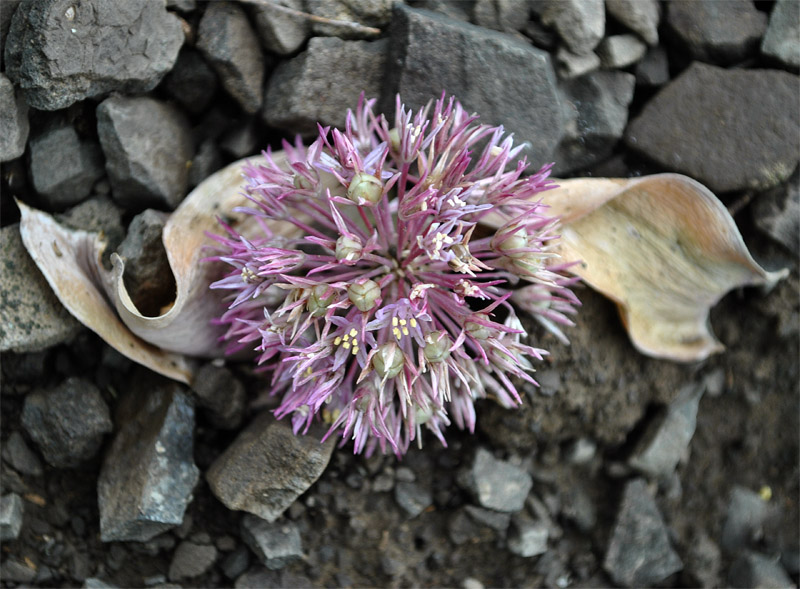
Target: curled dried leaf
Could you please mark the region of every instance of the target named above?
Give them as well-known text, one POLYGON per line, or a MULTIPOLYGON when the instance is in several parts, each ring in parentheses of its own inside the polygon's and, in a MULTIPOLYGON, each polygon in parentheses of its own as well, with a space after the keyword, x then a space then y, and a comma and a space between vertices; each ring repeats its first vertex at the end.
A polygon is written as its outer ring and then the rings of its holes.
POLYGON ((785 276, 787 271, 767 272, 753 260, 732 218, 722 203, 702 184, 679 174, 660 174, 633 179, 579 179, 558 181, 559 188, 544 193, 544 200, 555 214, 562 217, 563 229, 558 247, 562 260, 581 260, 571 270, 589 285, 616 302, 634 346, 644 354, 679 361, 698 361, 724 349, 711 331, 708 318, 710 309, 730 290, 745 285, 771 285, 785 276))

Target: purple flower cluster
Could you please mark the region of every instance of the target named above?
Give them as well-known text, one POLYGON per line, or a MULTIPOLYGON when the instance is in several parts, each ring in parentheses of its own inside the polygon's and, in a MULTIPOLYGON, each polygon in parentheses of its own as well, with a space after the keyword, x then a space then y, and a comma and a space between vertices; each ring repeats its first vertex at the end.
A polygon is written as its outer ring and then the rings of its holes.
POLYGON ((246 193, 256 207, 245 210, 259 223, 259 237, 246 239, 227 226, 228 236, 216 236, 224 253, 214 258, 232 266, 231 272, 211 288, 232 290, 230 307, 220 320, 228 326, 229 349, 255 348, 259 364, 272 371, 272 393, 283 395, 276 416, 291 416, 295 432, 306 430, 317 416, 346 439, 352 438, 356 452, 380 450, 403 454, 425 426, 445 444, 443 431, 450 423, 474 431, 474 400, 490 396, 508 408, 522 402, 514 381, 534 382, 532 360, 541 360, 546 351, 530 346, 509 299, 520 278, 534 284, 538 300, 531 307, 555 334, 577 302, 552 260, 556 223, 535 196, 548 187, 549 166, 525 178, 526 163, 502 128, 479 124, 456 101, 444 98, 414 114, 398 102, 393 122, 372 112, 374 101, 361 99, 355 113, 349 111, 344 131, 322 127, 311 146, 284 144, 286 162, 267 151, 265 165, 245 167, 246 193), (270 231, 280 223, 290 224, 294 230, 287 238, 270 231), (504 219, 496 231, 481 221, 504 219))

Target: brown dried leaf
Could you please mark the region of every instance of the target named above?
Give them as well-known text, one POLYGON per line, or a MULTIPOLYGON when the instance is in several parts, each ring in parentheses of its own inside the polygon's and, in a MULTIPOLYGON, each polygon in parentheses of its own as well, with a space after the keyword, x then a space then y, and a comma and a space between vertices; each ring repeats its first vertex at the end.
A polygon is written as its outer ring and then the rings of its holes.
POLYGON ((772 284, 784 277, 788 271, 768 273, 753 260, 732 218, 724 206, 706 187, 687 177, 676 174, 660 174, 634 179, 579 179, 558 181, 560 188, 542 194, 544 202, 551 206, 551 212, 562 217, 563 225, 559 248, 562 261, 582 260, 571 270, 585 282, 617 303, 623 321, 636 348, 647 355, 679 361, 698 361, 724 349, 712 334, 708 319, 710 309, 731 289, 745 285, 772 284))

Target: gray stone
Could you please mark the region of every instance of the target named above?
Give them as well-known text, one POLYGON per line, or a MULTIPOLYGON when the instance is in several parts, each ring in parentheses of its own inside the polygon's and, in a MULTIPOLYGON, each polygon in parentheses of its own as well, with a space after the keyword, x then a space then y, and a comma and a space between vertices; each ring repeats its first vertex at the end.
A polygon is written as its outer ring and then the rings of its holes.
POLYGON ((767 193, 759 196, 755 203, 753 211, 756 226, 773 239, 784 246, 796 256, 800 255, 800 176, 796 172, 790 180, 787 185, 775 188, 767 193))
POLYGON ((236 549, 229 553, 222 561, 220 566, 224 575, 229 579, 235 579, 241 575, 246 570, 249 565, 250 561, 249 551, 245 545, 239 545, 236 549))
POLYGON ((103 255, 103 260, 107 268, 110 268, 110 254, 115 252, 125 236, 125 229, 122 223, 123 209, 108 196, 95 196, 70 209, 64 213, 57 216, 59 222, 68 227, 75 229, 103 233, 107 243, 106 250, 103 255))
POLYGON ((118 589, 118 586, 107 582, 95 577, 91 577, 84 580, 83 589, 118 589))
POLYGON ((217 459, 205 474, 214 495, 230 509, 248 511, 268 521, 274 521, 301 495, 317 480, 329 462, 335 442, 331 437, 324 445, 319 442, 323 430, 314 428, 306 435, 295 435, 289 425, 275 420, 271 414, 265 413, 254 420, 217 459))
POLYGON ((334 126, 343 129, 347 110, 356 108, 360 93, 364 92, 367 98, 378 97, 382 91, 388 41, 346 41, 336 38, 315 37, 310 40, 306 51, 278 66, 267 83, 265 94, 263 116, 267 125, 310 136, 317 134, 317 123, 334 126), (357 76, 357 83, 345 83, 346 79, 354 81, 357 76))
POLYGON ((554 174, 563 174, 592 165, 608 157, 623 134, 628 118, 628 107, 633 97, 635 82, 635 77, 629 73, 597 71, 584 76, 563 82, 561 88, 564 106, 565 132, 561 142, 556 150, 554 174))
POLYGON ((256 113, 262 105, 265 62, 258 39, 241 7, 231 2, 213 2, 208 4, 199 25, 197 46, 217 73, 224 88, 239 104, 246 113, 256 113))
POLYGON ((220 151, 213 139, 205 139, 200 145, 193 158, 191 167, 189 171, 189 188, 195 187, 214 172, 220 169, 223 163, 220 151))
POLYGON ((600 44, 597 49, 597 53, 601 60, 603 67, 607 69, 623 69, 636 63, 643 58, 647 50, 647 45, 634 35, 626 34, 621 35, 615 35, 606 37, 600 44))
POLYGON ((769 505, 763 500, 759 494, 744 487, 736 485, 731 491, 725 522, 722 529, 721 542, 722 548, 733 554, 747 548, 756 542, 763 534, 763 526, 769 515, 769 505))
POLYGON ((767 16, 756 8, 752 0, 728 0, 721 2, 714 0, 674 0, 666 4, 667 16, 666 20, 669 28, 694 59, 724 65, 735 63, 755 53, 767 27, 767 16))
POLYGON ((86 199, 89 195, 95 182, 104 175, 103 157, 99 145, 93 141, 81 140, 73 126, 63 126, 50 129, 30 140, 30 175, 35 189, 44 200, 48 209, 62 210, 86 199))
POLYGON ((569 79, 581 76, 592 71, 596 70, 600 67, 601 63, 600 57, 594 52, 590 52, 582 55, 574 54, 562 45, 558 50, 555 58, 557 71, 561 79, 569 79))
POLYGON ((348 39, 369 39, 378 36, 364 27, 376 28, 385 26, 389 23, 392 13, 393 0, 327 0, 323 2, 306 2, 306 10, 312 14, 328 21, 314 20, 311 24, 313 33, 320 36, 348 39))
POLYGON ((176 548, 169 568, 168 577, 170 581, 180 581, 196 577, 205 573, 212 567, 216 560, 218 555, 217 549, 212 545, 203 545, 188 541, 183 541, 176 548))
POLYGON ((164 80, 164 87, 168 93, 190 112, 195 114, 203 112, 209 105, 214 97, 218 84, 217 77, 200 52, 190 49, 184 48, 181 52, 174 67, 164 80))
POLYGON ((4 74, 0 73, 0 162, 5 162, 18 158, 24 153, 29 131, 28 112, 28 107, 21 95, 16 94, 13 83, 4 74))
POLYGON ((29 106, 44 110, 61 109, 86 98, 96 98, 114 91, 130 94, 142 93, 153 89, 174 64, 184 39, 184 35, 179 19, 166 11, 164 3, 147 0, 87 0, 74 4, 60 0, 41 0, 34 2, 23 2, 13 16, 5 49, 6 73, 23 91, 29 106))
POLYGON ((728 576, 728 581, 731 587, 746 589, 753 588, 766 589, 770 588, 785 589, 797 587, 776 558, 770 558, 764 555, 749 551, 745 551, 732 563, 728 576))
POLYGON ((668 82, 670 78, 668 57, 666 47, 660 46, 649 50, 635 68, 635 72, 637 84, 644 86, 660 86, 668 82))
POLYGON ((508 537, 508 547, 511 552, 523 557, 531 557, 543 554, 547 551, 548 533, 547 527, 543 524, 523 515, 518 514, 512 518, 511 525, 508 537))
POLYGON ((303 556, 301 536, 297 525, 293 522, 283 520, 281 521, 270 522, 249 514, 242 519, 241 530, 243 539, 264 565, 271 570, 278 570, 303 556))
POLYGON ((0 541, 4 542, 17 539, 20 533, 22 527, 24 511, 24 506, 22 498, 14 492, 0 497, 0 541))
POLYGON ((52 389, 35 391, 26 396, 21 418, 22 424, 28 435, 36 444, 47 462, 58 468, 66 468, 73 467, 95 456, 101 445, 105 434, 113 431, 113 426, 108 408, 99 390, 91 381, 72 377, 52 389))
POLYGON ((585 437, 581 437, 569 444, 565 450, 564 456, 567 461, 572 464, 581 465, 589 463, 596 456, 597 445, 594 440, 585 437))
POLYGON ((240 159, 258 152, 261 147, 261 137, 254 121, 250 119, 246 119, 242 123, 238 124, 225 133, 220 142, 221 149, 228 155, 236 159, 240 159))
POLYGON ((515 512, 521 510, 524 506, 525 499, 533 484, 530 475, 525 471, 507 462, 496 459, 490 452, 480 447, 477 452, 471 468, 463 474, 460 481, 465 488, 472 493, 481 506, 503 512, 515 512))
POLYGON ((659 5, 657 0, 605 0, 606 9, 611 16, 632 31, 636 33, 649 45, 654 46, 658 45, 658 28, 660 17, 659 5))
POLYGON ((529 0, 476 0, 473 9, 473 23, 479 26, 504 32, 512 32, 521 30, 528 22, 531 8, 529 0))
POLYGON ((279 572, 266 569, 262 566, 258 565, 251 568, 246 572, 237 578, 234 584, 235 589, 252 589, 275 588, 282 587, 282 580, 279 572))
POLYGON ((721 551, 718 546, 703 530, 695 534, 686 553, 686 561, 685 573, 689 575, 698 587, 709 588, 720 586, 721 551))
POLYGON ((680 461, 687 455, 690 442, 695 432, 699 403, 705 388, 694 384, 685 386, 664 412, 656 417, 648 426, 642 438, 627 463, 642 474, 661 480, 666 480, 671 476, 680 461))
POLYGON ((594 503, 584 483, 580 481, 573 481, 572 484, 565 486, 560 496, 563 505, 561 509, 561 515, 565 518, 573 523, 583 532, 588 532, 595 528, 597 520, 597 511, 594 503))
POLYGON ((194 380, 193 389, 199 406, 203 408, 211 424, 215 427, 223 429, 236 429, 241 423, 245 407, 246 397, 244 386, 241 381, 237 379, 229 369, 209 363, 200 368, 194 380))
POLYGON ((175 384, 142 382, 136 385, 120 401, 117 411, 118 432, 105 458, 98 481, 101 540, 105 542, 114 541, 146 541, 166 530, 180 525, 198 479, 199 471, 193 462, 194 409, 190 398, 175 384))
POLYGON ((409 518, 413 518, 419 515, 433 503, 433 498, 430 490, 415 483, 399 482, 394 486, 394 494, 395 500, 401 508, 405 511, 409 518))
POLYGON ((800 3, 794 0, 778 0, 770 15, 768 27, 761 44, 761 52, 765 55, 775 58, 784 64, 796 68, 800 67, 800 3))
POLYGON ((27 445, 19 432, 14 431, 9 437, 2 449, 2 456, 14 469, 23 474, 34 476, 39 476, 43 473, 41 461, 38 456, 27 445))
POLYGON ((21 561, 14 557, 9 557, 0 566, 0 577, 6 582, 15 582, 25 584, 29 584, 35 579, 37 572, 36 568, 33 568, 26 563, 21 561))
POLYGON ((682 562, 670 544, 668 533, 661 515, 643 480, 637 479, 627 483, 603 563, 603 567, 615 583, 626 587, 653 586, 683 568, 682 562))
POLYGON ((545 25, 553 27, 567 46, 573 53, 580 54, 588 53, 596 47, 603 37, 605 29, 605 8, 603 0, 544 0, 544 7, 541 12, 541 20, 545 25))
POLYGON ((443 90, 456 97, 468 112, 479 113, 481 123, 504 126, 507 132, 514 132, 518 143, 525 142, 528 146, 526 154, 535 167, 549 162, 562 133, 561 107, 549 54, 511 36, 449 19, 428 11, 410 8, 398 2, 390 29, 390 51, 382 110, 391 114, 394 110, 395 93, 399 93, 407 108, 417 109, 440 96, 443 90))
POLYGON ((629 125, 624 138, 628 146, 668 169, 689 175, 706 185, 714 192, 768 188, 786 181, 796 167, 800 141, 796 130, 800 124, 800 111, 795 107, 800 85, 798 77, 787 72, 768 70, 728 70, 696 62, 647 103, 640 114, 629 125))
POLYGON ((175 296, 175 282, 163 244, 162 235, 167 218, 166 213, 148 209, 134 217, 129 226, 127 235, 120 245, 117 253, 126 261, 125 265, 124 282, 133 303, 145 316, 156 316, 164 306, 173 301, 175 296))
POLYGON ((193 147, 188 123, 180 112, 170 105, 145 97, 136 98, 110 97, 97 106, 98 132, 101 144, 107 160, 106 164, 115 200, 127 208, 140 210, 149 206, 174 209, 185 195, 188 177, 188 164, 193 154, 193 147))
POLYGON ((291 10, 302 12, 305 8, 303 0, 281 0, 277 3, 271 2, 254 6, 255 26, 264 48, 279 55, 289 55, 297 51, 306 41, 310 35, 311 27, 310 21, 306 18, 289 13, 276 8, 276 4, 287 7, 291 10))
POLYGON ((464 510, 475 523, 488 527, 500 533, 505 533, 508 528, 511 521, 511 514, 500 512, 471 505, 465 505, 464 510))

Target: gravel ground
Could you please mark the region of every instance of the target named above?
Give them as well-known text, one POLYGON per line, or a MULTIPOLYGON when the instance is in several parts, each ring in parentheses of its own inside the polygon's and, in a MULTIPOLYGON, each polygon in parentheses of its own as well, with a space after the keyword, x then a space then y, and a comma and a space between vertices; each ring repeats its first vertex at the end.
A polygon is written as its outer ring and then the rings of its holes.
POLYGON ((797 166, 800 153, 800 5, 794 0, 765 1, 547 0, 408 1, 372 0, 294 0, 202 3, 191 0, 1 0, 0 157, 2 164, 0 301, 2 358, 1 585, 11 587, 401 587, 778 587, 797 586, 800 571, 798 419, 800 201, 797 166), (314 432, 300 439, 271 417, 263 379, 244 363, 207 363, 191 389, 156 376, 118 354, 63 310, 23 248, 14 198, 57 215, 66 225, 104 232, 111 246, 133 261, 127 280, 141 308, 157 309, 172 290, 160 237, 164 218, 201 179, 228 163, 325 124, 340 125, 362 91, 390 110, 398 91, 408 106, 419 107, 445 89, 489 122, 513 131, 536 166, 554 160, 557 177, 628 177, 667 171, 687 174, 711 188, 730 209, 754 257, 768 270, 788 267, 791 275, 769 292, 744 288, 728 294, 710 314, 725 352, 689 366, 647 358, 633 349, 612 303, 585 287, 576 290, 583 304, 567 347, 531 321, 530 337, 552 352, 518 411, 480 401, 476 435, 451 430, 445 449, 431 435, 403 458, 354 456, 349 448, 318 444, 314 432))

